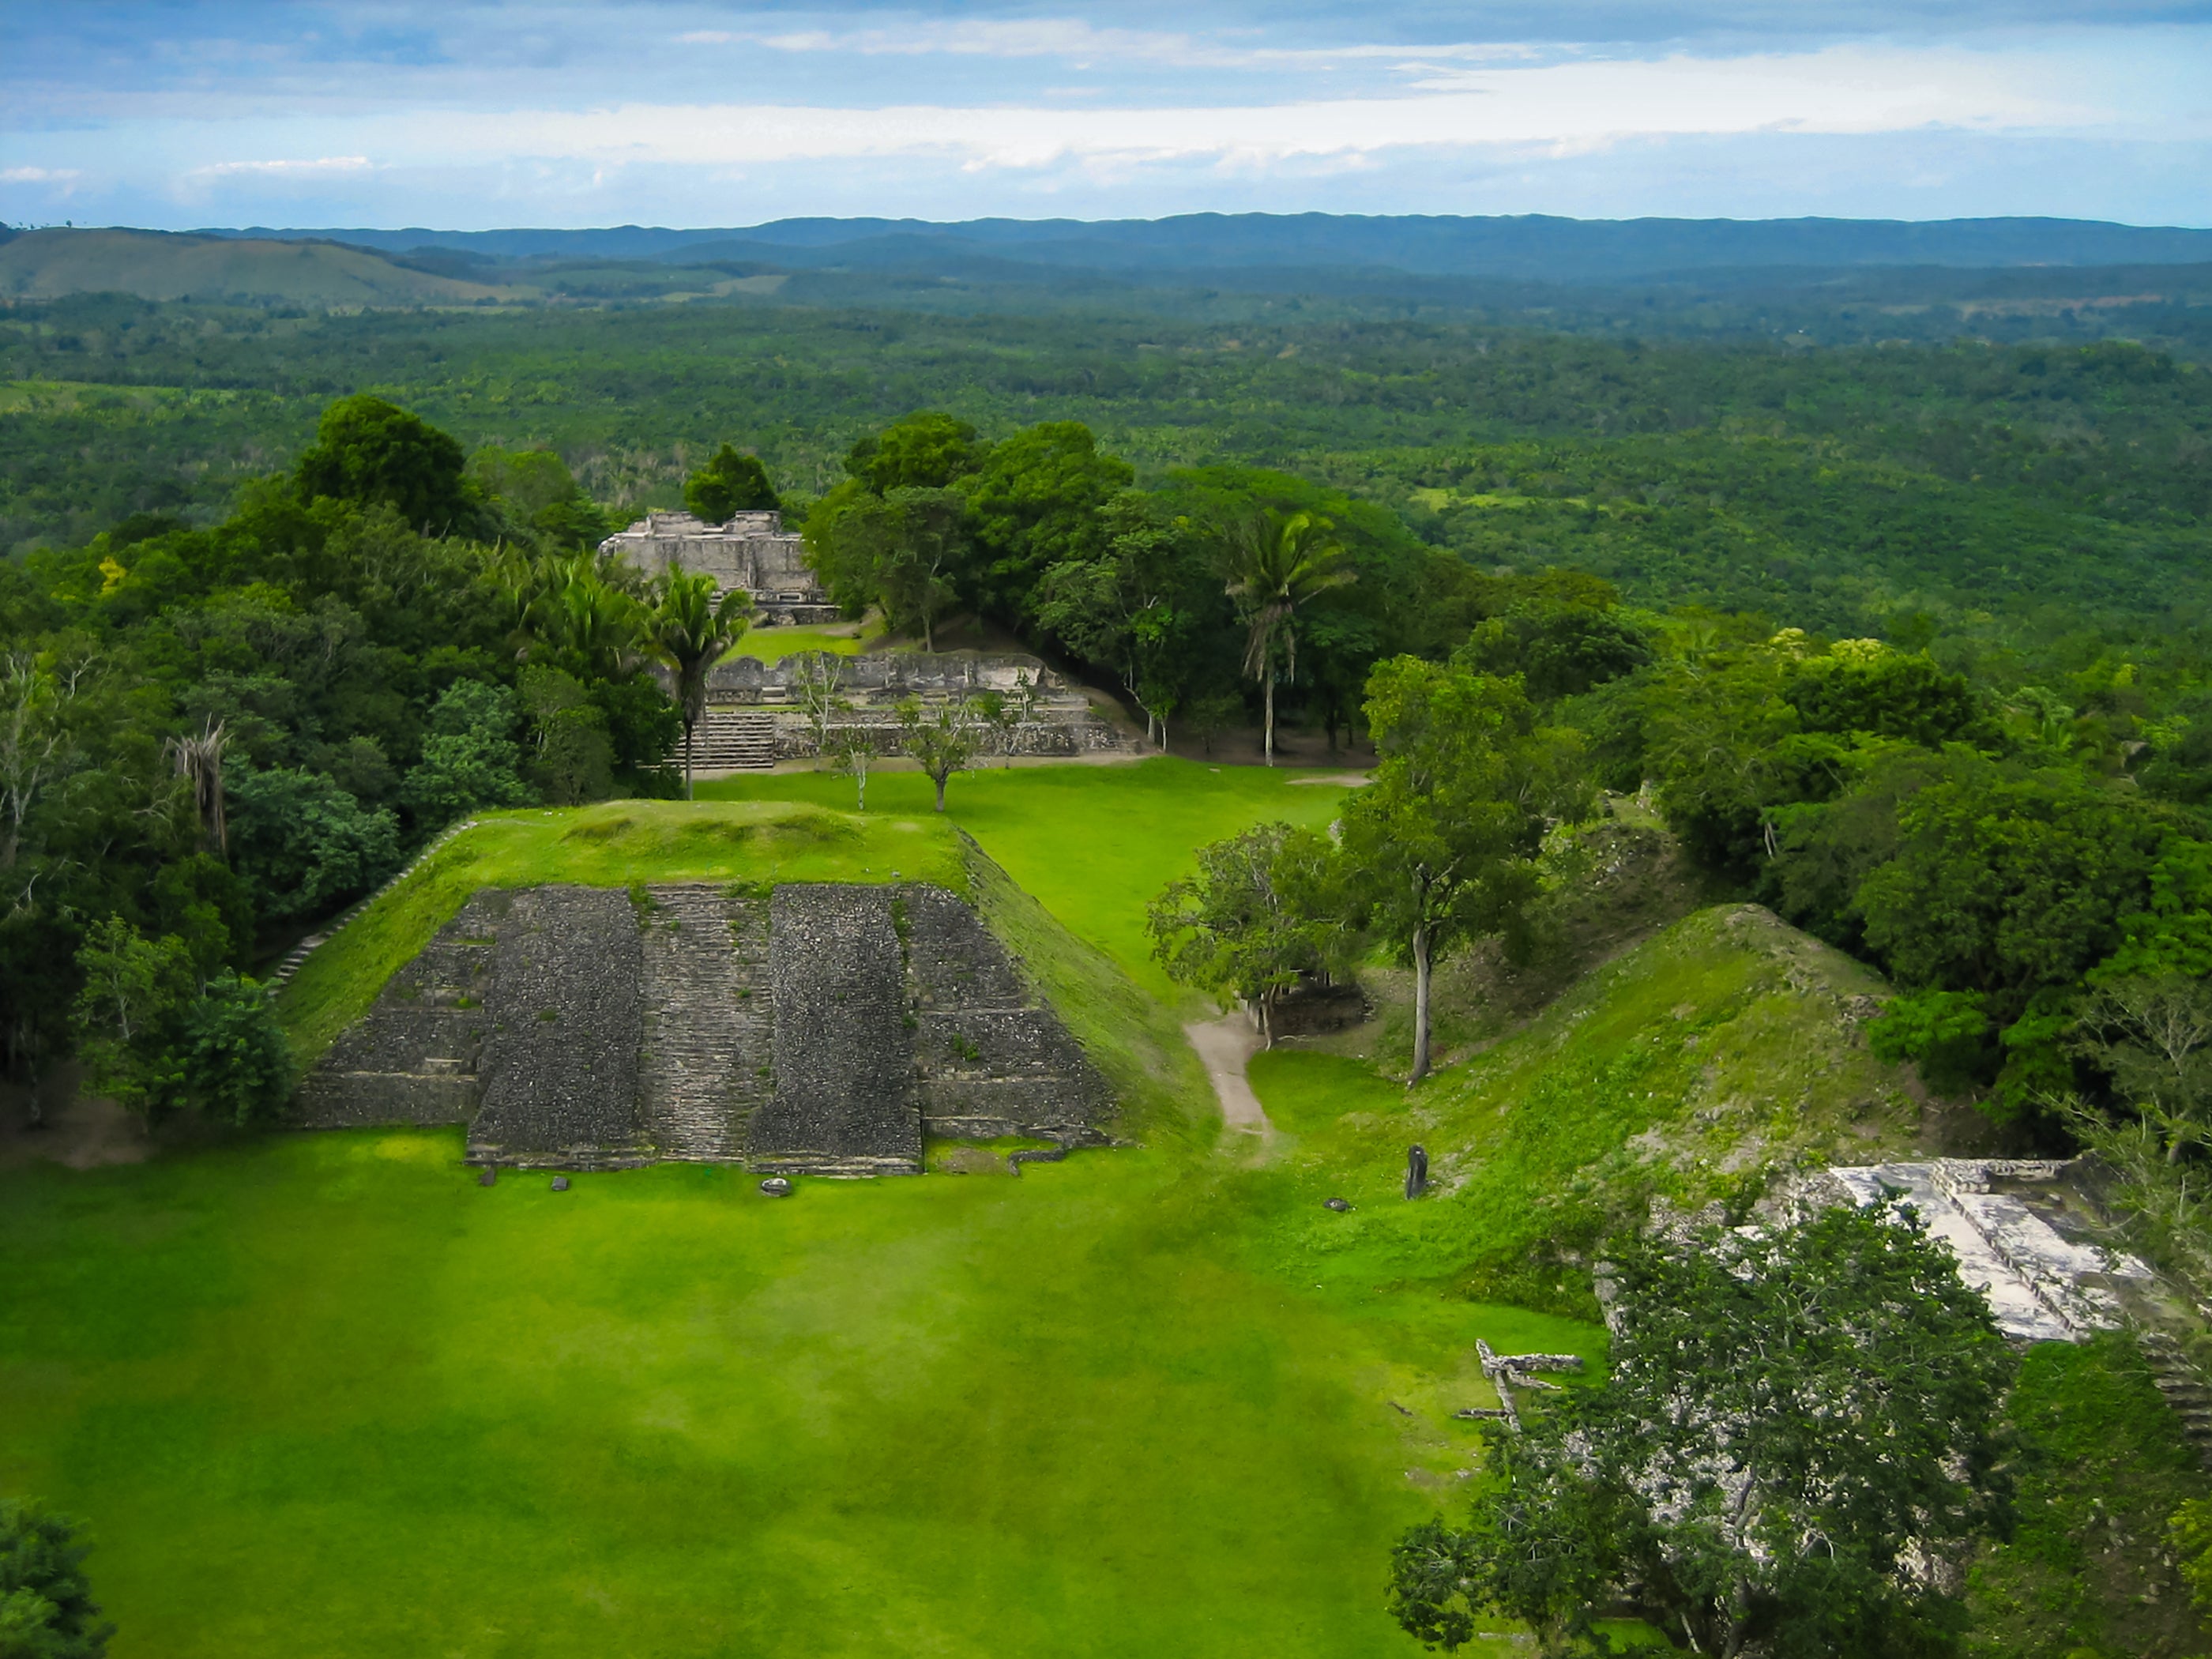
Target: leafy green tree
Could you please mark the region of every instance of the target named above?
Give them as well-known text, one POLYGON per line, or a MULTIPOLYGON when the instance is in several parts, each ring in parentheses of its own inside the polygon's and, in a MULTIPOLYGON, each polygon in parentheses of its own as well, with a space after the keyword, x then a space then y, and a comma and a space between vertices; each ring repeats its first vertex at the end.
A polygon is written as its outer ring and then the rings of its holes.
POLYGON ((580 680, 562 670, 530 664, 520 676, 520 698, 528 719, 531 750, 530 773, 546 799, 558 805, 569 805, 606 798, 613 787, 614 748, 609 736, 607 717, 580 680))
POLYGON ((529 805, 535 797, 520 775, 521 749, 514 738, 520 718, 514 695, 508 688, 475 680, 457 680, 444 691, 430 712, 430 732, 422 743, 422 759, 405 776, 401 793, 418 824, 426 830, 441 827, 477 810, 529 805))
POLYGON ((1833 1209, 1798 1224, 1628 1242, 1609 1270, 1613 1339, 1606 1383, 1525 1413, 1519 1439, 1504 1435, 1465 1529, 1431 1523, 1408 1534, 1394 1559, 1393 1609, 1407 1629, 1435 1645, 1461 1646, 1484 1611, 1527 1620, 1547 1654, 1601 1653, 1592 1621, 1619 1595, 1674 1641, 1704 1653, 1794 1659, 1881 1659, 1957 1653, 1967 1619, 1953 1584, 1975 1543, 2004 1527, 2008 1486, 1998 1413, 2016 1363, 1979 1294, 1961 1282, 1950 1252, 1899 1211, 1833 1209))
POLYGON ((1531 697, 1545 702, 1582 695, 1635 672, 1656 659, 1648 635, 1613 609, 1540 599, 1520 599, 1505 611, 1476 624, 1465 647, 1470 666, 1498 676, 1521 675, 1531 697))
POLYGON ((1434 962, 1452 944, 1468 937, 1500 935, 1516 954, 1526 948, 1528 908, 1542 889, 1537 857, 1550 824, 1582 815, 1589 803, 1578 733, 1542 726, 1518 683, 1402 656, 1378 665, 1370 683, 1365 716, 1380 759, 1371 782, 1346 799, 1342 820, 1343 846, 1363 919, 1412 962, 1415 973, 1414 1046, 1410 1081, 1419 1082, 1431 1070, 1431 987, 1434 962))
POLYGON ((696 729, 706 713, 708 675, 744 635, 750 623, 752 602, 744 591, 733 589, 718 595, 711 575, 672 570, 651 621, 651 649, 674 677, 676 705, 683 720, 684 754, 684 772, 686 799, 691 798, 693 745, 696 729))
POLYGON ((593 550, 610 532, 609 516, 591 500, 558 454, 545 449, 512 451, 491 445, 471 456, 466 476, 479 491, 543 549, 558 553, 593 550))
POLYGON ((2167 1163, 2179 1164, 2190 1148, 2212 1146, 2212 987, 2201 978, 2175 975, 2154 978, 2124 976, 2106 977, 2081 1001, 2072 1030, 2073 1045, 2107 1074, 2118 1100, 2154 1124, 2166 1146, 2167 1163))
POLYGON ((385 504, 395 508, 407 525, 437 533, 472 524, 475 508, 464 485, 465 455, 459 442, 411 413, 371 394, 357 394, 333 403, 319 419, 316 443, 301 456, 294 475, 300 494, 309 500, 322 497, 364 505, 385 504))
POLYGON ((74 1011, 80 1053, 89 1087, 143 1118, 151 1118, 170 1102, 182 1078, 173 1047, 178 1025, 194 999, 196 988, 189 950, 175 937, 148 939, 119 916, 111 916, 90 928, 76 959, 82 981, 74 1011))
POLYGON ((647 659, 650 635, 650 610, 637 596, 609 581, 589 554, 549 563, 543 571, 537 595, 528 607, 529 626, 543 653, 574 674, 610 680, 628 678, 647 659))
POLYGON ((1223 599, 1212 580, 1206 550, 1187 529, 1165 522, 1136 491, 1125 491, 1107 505, 1108 544, 1097 557, 1063 559, 1042 570, 1029 602, 1036 623, 1073 656, 1116 674, 1126 693, 1146 716, 1148 739, 1156 736, 1164 747, 1166 715, 1185 701, 1200 663, 1199 647, 1212 611, 1223 609, 1223 599))
POLYGON ((22 1500, 0 1498, 0 1659, 103 1659, 115 1627, 102 1621, 82 1565, 89 1549, 76 1522, 22 1500))
POLYGON ((211 979, 185 1014, 179 1050, 183 1095, 203 1115, 240 1127, 276 1121, 289 1098, 295 1078, 290 1048, 268 987, 228 971, 211 979))
POLYGON ((915 760, 934 785, 937 811, 944 811, 948 778, 970 766, 980 749, 985 721, 983 711, 965 702, 943 701, 926 709, 917 698, 908 697, 899 702, 897 712, 905 753, 915 760))
POLYGON ((1789 678, 1784 694, 1808 732, 1867 734, 1936 748, 1952 741, 1994 741, 1995 730, 1964 676, 1947 673, 1923 654, 1900 653, 1873 641, 1844 641, 1832 647, 1826 653, 1802 661, 1789 678))
POLYGON ((701 470, 690 475, 684 489, 685 507, 704 521, 723 523, 739 512, 777 509, 781 505, 763 463, 754 455, 739 453, 726 442, 701 470))
POLYGON ((1031 621, 1032 594, 1042 571, 1065 560, 1097 558, 1104 550, 1110 532, 1104 508, 1133 482, 1133 471, 1125 461, 1098 451, 1094 434, 1080 422, 1046 422, 1021 430, 992 448, 974 471, 957 481, 969 504, 981 560, 975 583, 982 606, 1008 621, 1031 621))
POLYGON ((860 495, 844 502, 826 518, 818 568, 844 609, 853 613, 870 604, 879 605, 892 632, 920 635, 926 650, 933 650, 933 625, 954 604, 973 551, 965 501, 957 492, 948 489, 899 486, 883 497, 860 495))
POLYGON ((1236 602, 1247 629, 1243 672, 1264 688, 1263 754, 1268 765, 1274 760, 1275 688, 1279 679, 1294 679, 1297 670, 1297 610, 1322 593, 1355 581, 1342 544, 1332 538, 1333 522, 1307 512, 1283 515, 1264 509, 1231 525, 1222 533, 1222 556, 1228 596, 1236 602))
POLYGON ((1235 999, 1252 1007, 1263 1036, 1272 1046, 1273 1011, 1282 996, 1307 977, 1326 978, 1343 967, 1347 940, 1334 890, 1340 876, 1334 851, 1324 836, 1276 821, 1200 849, 1196 873, 1170 883, 1148 905, 1146 921, 1156 959, 1179 981, 1235 999))
POLYGON ((258 911, 270 917, 312 916, 369 890, 399 866, 398 818, 388 809, 368 810, 326 775, 301 769, 237 769, 228 781, 230 836, 234 866, 251 886, 258 911))
POLYGON ((870 491, 882 496, 898 488, 940 489, 951 486, 957 479, 978 471, 990 450, 972 424, 942 411, 921 410, 905 416, 873 436, 860 440, 849 451, 843 463, 848 474, 870 491))

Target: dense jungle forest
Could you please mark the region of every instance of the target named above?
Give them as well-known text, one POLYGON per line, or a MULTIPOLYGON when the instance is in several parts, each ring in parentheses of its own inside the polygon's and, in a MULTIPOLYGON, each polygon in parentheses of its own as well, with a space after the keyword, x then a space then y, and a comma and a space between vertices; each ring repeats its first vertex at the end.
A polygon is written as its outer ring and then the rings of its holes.
MULTIPOLYGON (((693 303, 336 313, 89 296, 0 309, 0 1057, 17 1083, 80 1062, 87 1082, 148 1121, 203 1119, 215 1132, 280 1119, 299 1063, 262 981, 280 957, 477 810, 683 795, 690 686, 744 631, 704 579, 648 578, 594 550, 645 507, 781 508, 837 604, 917 644, 963 615, 1115 695, 1150 741, 1282 723, 1373 767, 1330 832, 1269 823, 1213 844, 1154 902, 1158 962, 1178 981, 1250 1000, 1352 964, 1409 963, 1419 987, 1407 1074, 1428 1071, 1431 968, 1480 945, 1522 966, 1542 957, 1594 854, 1577 832, 1613 809, 1666 829, 1703 894, 1754 902, 1888 978, 1866 1047, 1981 1114, 1984 1145, 2017 1152, 2102 1152, 2137 1243, 2181 1281, 2212 1294, 2212 1217, 2196 1182, 2212 1127, 2212 380, 2186 326, 2145 341, 2068 331, 1879 340, 1629 325, 1617 306, 1544 329, 1457 311, 1251 296, 1082 310, 899 306, 752 296, 693 303), (1422 860, 1437 847, 1460 874, 1432 892, 1422 860)), ((1583 1261, 1516 1247, 1487 1289, 1559 1316, 1589 1315, 1583 1261)), ((1398 1613, 1411 1630, 1435 1613, 1401 1559, 1398 1613)))

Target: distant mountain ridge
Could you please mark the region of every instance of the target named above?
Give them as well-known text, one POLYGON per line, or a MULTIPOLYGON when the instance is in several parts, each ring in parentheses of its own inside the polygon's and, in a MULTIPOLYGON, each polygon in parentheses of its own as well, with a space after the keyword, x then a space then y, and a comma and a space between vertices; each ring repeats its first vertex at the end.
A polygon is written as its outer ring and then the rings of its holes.
POLYGON ((1553 282, 1613 282, 1723 268, 2169 264, 2212 262, 2212 229, 2021 216, 1923 222, 1828 219, 1590 221, 1543 216, 1497 216, 1191 214, 1160 219, 1108 221, 987 219, 953 222, 879 219, 791 218, 752 227, 684 230, 631 226, 577 230, 520 228, 475 232, 358 228, 204 230, 200 236, 331 240, 397 254, 437 247, 492 260, 592 258, 670 262, 763 261, 795 268, 883 269, 936 265, 963 258, 1127 273, 1276 266, 1389 269, 1417 275, 1506 277, 1553 282))

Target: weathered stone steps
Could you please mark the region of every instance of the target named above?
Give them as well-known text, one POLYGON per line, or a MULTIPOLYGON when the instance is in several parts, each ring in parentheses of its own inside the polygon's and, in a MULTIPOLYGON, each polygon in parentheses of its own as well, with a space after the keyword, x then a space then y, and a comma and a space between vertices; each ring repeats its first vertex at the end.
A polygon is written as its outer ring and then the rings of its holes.
POLYGON ((763 1073, 772 1065, 767 904, 705 885, 657 885, 647 890, 653 906, 641 919, 643 1012, 639 1099, 646 1133, 662 1158, 679 1161, 741 1163, 746 1156, 749 1121, 769 1087, 763 1073))

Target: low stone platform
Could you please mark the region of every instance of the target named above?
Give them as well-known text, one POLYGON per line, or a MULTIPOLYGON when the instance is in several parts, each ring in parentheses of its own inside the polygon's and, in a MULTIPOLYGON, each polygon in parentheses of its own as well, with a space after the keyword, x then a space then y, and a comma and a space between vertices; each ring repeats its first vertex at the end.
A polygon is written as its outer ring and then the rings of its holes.
POLYGON ((2124 1295, 2130 1284, 2148 1284, 2154 1275, 2141 1260, 2079 1237, 2062 1194, 2067 1164, 2033 1160, 1936 1159, 1829 1169, 1800 1199, 1867 1206, 1895 1198, 1911 1209, 1933 1235, 1951 1245, 1963 1280, 1983 1294, 2002 1331, 2019 1340, 2077 1340, 2124 1322, 2124 1295))
POLYGON ((931 885, 785 884, 768 893, 700 884, 621 890, 566 886, 478 892, 340 1039, 301 1088, 300 1120, 308 1127, 445 1122, 467 1124, 471 1161, 532 1167, 611 1169, 662 1159, 742 1162, 764 1172, 848 1176, 921 1173, 923 1137, 1032 1136, 1065 1147, 1104 1143, 1112 1093, 1056 1014, 969 904, 931 885))

